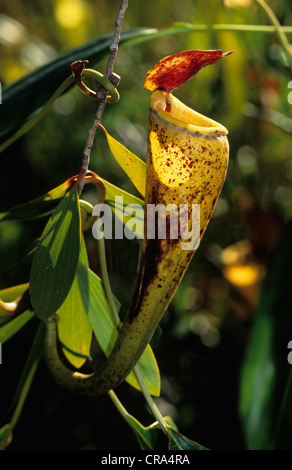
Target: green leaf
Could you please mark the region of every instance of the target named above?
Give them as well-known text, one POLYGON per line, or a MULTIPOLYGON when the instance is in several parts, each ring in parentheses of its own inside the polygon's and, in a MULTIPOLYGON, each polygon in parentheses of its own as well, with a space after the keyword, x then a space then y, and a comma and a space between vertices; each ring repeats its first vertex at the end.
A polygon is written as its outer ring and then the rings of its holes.
MULTIPOLYGON (((146 427, 144 426, 135 419, 137 418, 132 418, 137 421, 136 426, 132 426, 132 428, 135 432, 139 443, 142 450, 155 450, 159 435, 162 431, 158 422, 156 421, 150 425, 146 427)), ((177 428, 172 418, 168 416, 164 416, 164 420, 167 425, 167 428, 172 425, 172 428, 177 428)))
POLYGON ((46 226, 33 259, 30 277, 30 291, 31 301, 36 314, 41 319, 46 320, 59 309, 65 300, 70 290, 74 280, 77 268, 79 256, 81 239, 81 233, 80 210, 76 188, 74 185, 72 188, 60 202, 51 217, 46 226))
POLYGON ((113 155, 120 166, 125 172, 141 195, 145 198, 146 172, 146 165, 144 161, 143 161, 111 136, 103 126, 100 126, 105 132, 110 149, 113 155))
MULTIPOLYGON (((169 442, 168 447, 169 450, 208 450, 207 448, 179 433, 175 423, 170 416, 165 416, 164 418, 167 428, 169 442)), ((136 434, 142 450, 155 450, 158 437, 158 433, 162 431, 159 424, 157 421, 152 424, 146 428, 138 422, 131 426, 136 434)), ((119 412, 123 415, 122 411, 119 412)), ((128 418, 124 416, 126 420, 128 418)), ((128 423, 131 425, 131 422, 128 423)))
MULTIPOLYGON (((11 302, 15 300, 20 296, 28 289, 29 285, 28 283, 18 285, 0 290, 0 299, 5 302, 11 302)), ((1 315, 1 308, 0 310, 0 317, 1 315)))
POLYGON ((106 190, 105 203, 110 206, 117 219, 129 229, 135 232, 137 238, 142 239, 144 234, 144 201, 124 191, 108 182, 104 180, 106 190), (135 223, 133 227, 132 222, 134 220, 135 223))
POLYGON ((5 220, 13 220, 18 219, 29 220, 38 218, 49 214, 53 211, 60 200, 64 197, 69 186, 69 182, 67 181, 57 187, 43 195, 32 200, 18 205, 4 212, 0 212, 0 221, 5 220))
MULTIPOLYGON (((14 410, 9 424, 4 427, 4 434, 2 437, 5 438, 6 436, 6 445, 11 442, 7 442, 7 438, 11 440, 12 436, 12 432, 18 420, 29 391, 40 361, 42 357, 43 349, 43 343, 46 325, 42 322, 39 326, 30 351, 29 355, 27 359, 19 381, 18 387, 13 400, 10 408, 14 410)), ((0 446, 1 448, 1 431, 0 433, 0 446)))
POLYGON ((288 353, 287 346, 292 337, 292 320, 291 316, 292 306, 292 279, 291 275, 292 249, 291 241, 292 237, 292 222, 290 221, 287 225, 276 247, 268 265, 266 276, 263 280, 259 302, 255 311, 251 334, 243 364, 240 383, 240 414, 245 441, 248 450, 269 450, 275 447, 279 423, 280 411, 283 405, 285 390, 290 368, 287 358, 288 353))
MULTIPOLYGON (((106 198, 105 202, 110 206, 117 219, 130 230, 133 228, 137 238, 143 238, 144 216, 144 202, 140 199, 104 180, 106 187, 106 198)), ((44 194, 32 200, 13 207, 7 211, 0 213, 0 221, 15 220, 32 220, 50 215, 64 196, 69 186, 69 179, 59 186, 44 194)), ((0 252, 0 272, 4 272, 16 265, 20 261, 31 255, 36 249, 39 239, 34 241, 20 245, 13 246, 8 250, 0 252)))
POLYGON ((135 433, 138 440, 140 446, 142 450, 154 450, 158 437, 158 429, 156 428, 156 424, 146 427, 139 422, 134 416, 128 415, 128 423, 131 427, 135 433))
MULTIPOLYGON (((31 220, 46 216, 52 213, 58 204, 66 194, 69 186, 69 179, 59 186, 44 194, 32 200, 13 207, 7 211, 3 212, 0 212, 0 221, 5 220, 17 220, 15 219, 31 220)), ((126 207, 130 205, 136 205, 143 208, 144 204, 143 200, 140 199, 104 180, 106 188, 106 196, 105 200, 107 204, 109 204, 123 223, 126 223, 129 218, 124 212, 126 207), (123 206, 118 201, 115 205, 115 197, 123 197, 123 206)), ((141 214, 138 215, 143 221, 143 209, 141 209, 141 214)))
POLYGON ((12 440, 12 432, 10 424, 6 424, 1 428, 0 429, 0 450, 4 450, 8 447, 12 440))
POLYGON ((37 369, 37 367, 41 359, 43 351, 43 342, 46 328, 44 323, 40 323, 36 334, 29 354, 22 372, 15 395, 11 406, 13 407, 18 403, 17 407, 21 407, 26 397, 31 384, 33 378, 37 369))
POLYGON ((1 326, 0 327, 0 343, 4 344, 4 343, 12 337, 30 321, 34 316, 34 312, 31 310, 27 310, 22 313, 16 317, 10 320, 1 326))
POLYGON ((112 319, 110 310, 107 299, 105 295, 101 279, 92 271, 80 263, 79 270, 79 274, 78 278, 79 286, 84 306, 96 337, 100 346, 104 353, 108 356, 114 344, 117 333, 115 325, 112 319))
POLYGON ((1 247, 0 252, 0 274, 10 269, 24 260, 28 257, 35 251, 38 244, 39 240, 34 240, 33 242, 19 243, 16 242, 11 248, 5 250, 4 247, 1 247))
MULTIPOLYGON (((68 180, 45 194, 30 201, 15 206, 4 212, 0 212, 0 221, 17 220, 32 220, 46 216, 52 213, 60 201, 61 201, 69 187, 69 180, 68 180)), ((4 272, 11 268, 32 254, 36 249, 39 240, 35 240, 32 242, 28 242, 21 244, 17 241, 16 244, 7 250, 0 251, 0 272, 4 272)))
POLYGON ((171 427, 167 426, 168 431, 169 435, 169 450, 208 450, 208 449, 194 441, 181 434, 171 427))
MULTIPOLYGON (((145 350, 138 362, 136 367, 138 368, 146 384, 148 390, 152 395, 156 396, 160 396, 160 377, 158 365, 156 359, 152 350, 149 345, 145 350), (147 381, 146 383, 145 377, 147 377, 147 381)), ((139 384, 133 371, 127 376, 127 381, 135 388, 139 390, 140 388, 139 384)))
MULTIPOLYGON (((4 89, 2 96, 0 130, 0 137, 6 135, 14 133, 28 119, 36 112, 45 105, 50 98, 60 85, 71 75, 70 65, 73 61, 87 59, 91 68, 93 68, 107 56, 112 39, 112 34, 107 34, 71 50, 60 56, 55 60, 43 66, 12 84, 4 89)), ((156 30, 144 28, 138 28, 136 29, 122 32, 120 42, 120 47, 124 44, 131 44, 133 41, 146 39, 153 34, 156 30)))
MULTIPOLYGON (((139 422, 136 418, 127 411, 113 390, 108 393, 112 401, 123 418, 134 432, 138 440, 140 446, 142 450, 155 450, 159 436, 162 432, 160 425, 157 421, 146 427, 139 422)), ((167 428, 169 441, 169 450, 207 450, 206 448, 187 438, 179 433, 175 423, 170 416, 166 416, 163 418, 167 428)))
POLYGON ((62 344, 64 354, 68 361, 76 368, 80 368, 86 361, 89 356, 92 336, 92 329, 83 301, 79 286, 80 266, 88 267, 87 255, 83 237, 82 238, 82 248, 80 251, 80 257, 76 275, 69 293, 66 299, 58 311, 59 320, 57 326, 59 339, 62 344))
POLYGON ((68 361, 76 368, 80 368, 86 361, 90 353, 90 349, 92 333, 92 328, 89 322, 86 310, 85 310, 80 291, 78 281, 80 266, 80 264, 77 269, 77 273, 70 291, 65 301, 58 312, 59 319, 58 326, 58 333, 59 339, 62 344, 64 354, 68 361))
POLYGON ((113 390, 109 391, 109 395, 116 407, 119 412, 133 431, 137 438, 140 445, 141 449, 146 450, 151 450, 155 449, 155 445, 157 441, 158 433, 157 422, 147 427, 141 424, 134 416, 130 414, 122 404, 113 390))
MULTIPOLYGON (((155 450, 158 442, 159 434, 162 432, 160 426, 157 421, 149 426, 145 427, 134 417, 127 412, 121 403, 117 407, 123 417, 135 433, 142 450, 155 450)), ((208 449, 183 435, 176 430, 176 426, 171 417, 165 415, 164 420, 167 426, 169 442, 168 450, 208 450, 208 449)))
POLYGON ((57 89, 50 98, 44 105, 39 112, 33 114, 31 118, 26 121, 21 127, 3 142, 0 146, 0 153, 25 134, 31 129, 33 128, 36 123, 42 119, 52 106, 56 99, 62 95, 66 91, 68 87, 74 83, 73 76, 68 77, 57 89))
MULTIPOLYGON (((102 350, 108 357, 118 336, 118 332, 112 318, 107 299, 105 295, 101 279, 92 271, 85 266, 79 265, 78 279, 80 290, 85 308, 94 332, 96 338, 102 350)), ((155 396, 159 396, 160 392, 160 375, 156 360, 149 345, 138 362, 138 367, 140 368, 143 379, 150 393, 155 396)), ((139 390, 140 388, 132 374, 125 379, 129 384, 139 390)), ((118 312, 121 307, 117 300, 115 300, 118 312)))
MULTIPOLYGON (((22 78, 4 89, 3 92, 0 119, 0 138, 3 137, 0 146, 0 152, 22 135, 32 128, 44 115, 48 111, 55 100, 61 93, 66 91, 70 88, 70 84, 72 80, 70 66, 71 63, 79 59, 89 59, 91 68, 96 67, 105 57, 108 53, 110 44, 112 40, 112 34, 107 34, 78 47, 62 55, 54 61, 47 64, 22 78)), ((127 45, 131 45, 169 35, 181 33, 190 33, 194 27, 192 25, 180 23, 159 31, 155 29, 139 28, 128 31, 121 32, 120 46, 127 45)))
MULTIPOLYGON (((33 318, 34 312, 28 309, 21 313, 17 316, 12 315, 7 317, 7 311, 3 311, 0 307, 0 320, 2 324, 0 327, 0 343, 4 344, 8 340, 16 334, 29 321, 33 318)), ((29 287, 29 283, 14 286, 0 291, 0 299, 5 302, 12 302, 16 300, 26 292, 29 287)))

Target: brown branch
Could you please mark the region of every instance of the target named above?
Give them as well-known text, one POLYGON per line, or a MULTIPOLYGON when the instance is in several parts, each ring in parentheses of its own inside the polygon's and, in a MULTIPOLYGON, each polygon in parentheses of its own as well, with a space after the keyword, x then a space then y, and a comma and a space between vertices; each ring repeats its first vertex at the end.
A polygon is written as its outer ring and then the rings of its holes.
POLYGON ((113 71, 114 64, 118 50, 119 44, 122 25, 123 20, 126 10, 128 6, 128 0, 122 0, 120 8, 115 24, 115 28, 114 35, 110 48, 110 53, 108 61, 106 73, 108 79, 113 71))
MULTIPOLYGON (((85 147, 82 153, 82 164, 80 172, 82 176, 78 184, 78 194, 80 195, 83 189, 84 185, 84 178, 89 168, 90 158, 91 151, 96 131, 100 123, 106 104, 106 99, 107 95, 105 92, 105 96, 101 100, 95 116, 94 121, 89 131, 87 142, 85 147)), ((115 23, 115 27, 113 39, 110 46, 110 51, 107 66, 106 72, 106 76, 109 80, 113 73, 113 69, 117 54, 118 51, 120 38, 123 20, 126 10, 128 6, 128 0, 121 0, 120 8, 115 23)))

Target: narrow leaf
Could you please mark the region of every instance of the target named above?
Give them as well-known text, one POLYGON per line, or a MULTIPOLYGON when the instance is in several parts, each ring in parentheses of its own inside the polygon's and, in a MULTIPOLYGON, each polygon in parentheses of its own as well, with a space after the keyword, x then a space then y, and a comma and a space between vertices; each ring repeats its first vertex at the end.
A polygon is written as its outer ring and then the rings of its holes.
POLYGON ((157 422, 147 428, 139 422, 135 417, 130 414, 122 404, 115 393, 111 390, 109 393, 109 395, 116 407, 119 412, 133 431, 137 438, 140 445, 141 449, 146 450, 151 450, 155 449, 155 443, 156 445, 158 431, 157 430, 157 422))
POLYGON ((34 312, 31 310, 27 310, 22 313, 16 317, 7 322, 1 326, 0 327, 0 343, 4 344, 4 343, 12 337, 30 321, 34 316, 34 312))
MULTIPOLYGON (((28 289, 29 285, 28 283, 24 283, 19 285, 0 290, 0 299, 4 301, 5 302, 11 302, 15 300, 20 296, 28 289)), ((1 315, 1 309, 0 311, 0 317, 1 315)))
POLYGON ((59 339, 63 346, 63 352, 68 361, 76 368, 80 368, 86 361, 90 353, 91 340, 92 336, 92 329, 82 298, 79 286, 80 267, 81 265, 87 267, 87 262, 86 251, 83 236, 82 238, 82 248, 80 251, 80 259, 76 275, 69 293, 66 299, 60 308, 58 312, 59 321, 57 325, 59 339), (83 260, 86 263, 82 264, 83 260))
POLYGON ((128 418, 128 423, 131 427, 132 429, 135 433, 139 443, 142 450, 154 450, 157 441, 158 435, 157 429, 153 426, 146 427, 139 422, 134 416, 129 415, 128 418))
POLYGON ((4 212, 0 212, 0 221, 5 220, 11 220, 20 219, 27 220, 39 218, 49 214, 53 211, 57 204, 64 196, 69 187, 69 179, 57 187, 50 191, 32 200, 18 205, 4 212))
POLYGON ((291 339, 292 323, 291 313, 292 309, 292 281, 291 277, 292 247, 291 243, 292 231, 292 221, 289 221, 271 257, 267 269, 267 274, 263 281, 258 305, 254 314, 254 320, 246 355, 243 362, 240 386, 240 414, 245 441, 248 450, 267 450, 274 449, 277 437, 278 422, 284 398, 286 385, 291 367, 288 362, 287 357, 288 352, 287 345, 291 339))
POLYGON ((30 389, 33 380, 43 353, 43 342, 45 331, 45 324, 41 323, 39 326, 30 351, 20 378, 18 386, 13 401, 11 405, 11 409, 15 408, 14 409, 12 417, 9 424, 9 429, 10 433, 11 433, 17 422, 21 413, 24 404, 30 389))
MULTIPOLYGON (((139 370, 142 376, 143 377, 147 377, 147 388, 150 393, 155 396, 160 396, 160 378, 159 369, 153 352, 150 346, 148 346, 140 358, 136 366, 139 370)), ((127 376, 127 380, 135 389, 140 389, 139 384, 133 371, 127 376)))
POLYGON ((31 129, 33 128, 36 123, 42 119, 52 106, 58 97, 60 97, 66 90, 74 81, 73 76, 68 77, 57 89, 53 94, 50 99, 46 102, 39 112, 33 114, 31 118, 24 122, 24 124, 13 134, 4 140, 0 145, 0 153, 17 140, 24 135, 31 129))
MULTIPOLYGON (((52 213, 65 194, 68 189, 70 184, 70 180, 68 180, 45 194, 38 197, 30 201, 15 206, 4 212, 0 212, 0 221, 15 220, 31 220, 47 216, 52 213)), ((36 250, 39 240, 35 240, 32 242, 28 242, 21 244, 17 241, 17 243, 7 250, 4 251, 0 251, 0 272, 4 272, 11 268, 32 254, 36 250)))
POLYGON ((70 363, 76 368, 80 368, 86 361, 89 356, 90 352, 91 339, 92 329, 88 319, 86 310, 85 310, 80 291, 78 282, 78 278, 80 269, 80 264, 79 264, 75 278, 69 293, 66 299, 58 311, 59 320, 58 325, 58 333, 60 341, 62 344, 64 354, 70 363))
POLYGON ((31 255, 36 249, 39 240, 34 240, 33 242, 19 243, 18 241, 10 248, 5 250, 1 246, 0 253, 0 274, 10 269, 14 266, 18 264, 31 255))
POLYGON ((104 180, 106 190, 105 203, 108 204, 118 220, 128 228, 131 230, 129 224, 131 220, 135 219, 135 225, 134 230, 136 237, 142 239, 144 234, 144 201, 124 191, 108 182, 104 180), (133 215, 131 214, 133 209, 133 215))
MULTIPOLYGON (((5 220, 14 220, 19 219, 30 220, 46 216, 52 213, 58 204, 65 195, 70 185, 70 178, 68 180, 50 191, 32 200, 13 207, 7 211, 3 212, 0 212, 0 221, 5 220)), ((104 180, 106 187, 106 202, 111 206, 113 210, 117 209, 117 214, 122 221, 123 219, 124 213, 124 208, 128 205, 138 205, 143 207, 144 202, 140 199, 104 180), (115 209, 115 198, 118 196, 122 197, 124 202, 124 203, 122 208, 118 203, 115 209)))
MULTIPOLYGON (((71 50, 60 56, 55 60, 43 66, 3 89, 0 120, 0 137, 8 133, 12 134, 28 119, 46 103, 61 84, 71 75, 70 65, 73 61, 87 59, 92 69, 108 55, 110 45, 112 41, 112 34, 107 34, 71 50)), ((128 31, 121 32, 120 46, 126 45, 138 40, 147 40, 156 30, 145 28, 139 28, 128 31)))
POLYGON ((191 440, 185 436, 181 434, 172 428, 173 427, 168 426, 167 429, 168 429, 169 437, 169 450, 208 450, 208 449, 194 441, 191 440))
POLYGON ((6 424, 1 428, 0 429, 0 450, 5 450, 10 444, 12 440, 12 430, 10 424, 6 424))
POLYGON ((70 290, 74 280, 77 268, 80 248, 81 233, 80 210, 76 188, 74 185, 58 205, 46 226, 35 254, 33 260, 30 278, 30 291, 31 301, 37 316, 44 320, 48 318, 58 310, 65 300, 70 290))
MULTIPOLYGON (((0 326, 0 343, 3 343, 9 339, 13 336, 34 316, 34 312, 31 311, 23 306, 23 311, 19 312, 18 316, 14 313, 11 312, 11 315, 7 315, 7 311, 0 308, 0 323, 3 326, 0 326)), ((23 284, 0 290, 0 298, 2 302, 12 303, 16 301, 24 294, 28 291, 29 285, 28 283, 23 284)))
POLYGON ((103 126, 100 126, 104 131, 106 135, 109 146, 112 153, 118 163, 128 176, 136 188, 143 197, 145 197, 146 170, 146 164, 138 157, 111 136, 103 126))

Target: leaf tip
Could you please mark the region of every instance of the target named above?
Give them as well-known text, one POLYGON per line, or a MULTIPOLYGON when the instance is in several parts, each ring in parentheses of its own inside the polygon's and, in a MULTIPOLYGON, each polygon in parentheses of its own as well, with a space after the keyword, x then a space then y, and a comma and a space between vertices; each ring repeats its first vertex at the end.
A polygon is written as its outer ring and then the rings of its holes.
POLYGON ((232 50, 227 52, 222 54, 224 58, 225 57, 230 55, 235 51, 232 50))

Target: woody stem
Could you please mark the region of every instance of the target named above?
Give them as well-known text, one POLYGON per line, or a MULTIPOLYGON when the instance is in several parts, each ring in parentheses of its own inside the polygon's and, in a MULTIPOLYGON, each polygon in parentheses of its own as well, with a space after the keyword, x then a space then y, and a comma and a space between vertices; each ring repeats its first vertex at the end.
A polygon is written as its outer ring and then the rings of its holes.
MULTIPOLYGON (((84 175, 81 179, 78 184, 78 194, 80 195, 83 189, 84 185, 84 177, 88 171, 90 160, 91 151, 96 131, 101 121, 102 116, 104 112, 106 104, 106 95, 100 102, 92 125, 89 130, 87 142, 84 149, 82 153, 82 161, 81 172, 82 170, 84 175)), ((112 42, 110 46, 110 51, 107 65, 106 74, 106 78, 108 79, 113 71, 114 63, 117 55, 119 44, 121 32, 122 24, 125 13, 128 6, 128 0, 121 0, 120 8, 115 23, 115 27, 114 34, 112 42)))

